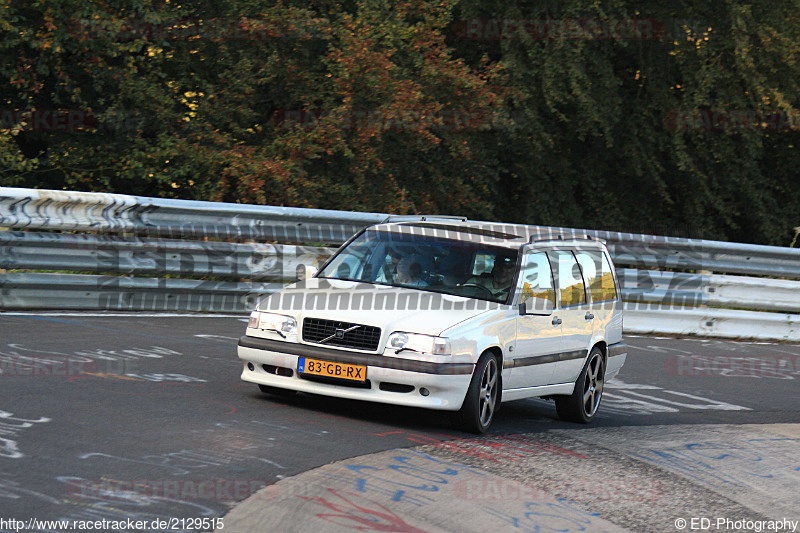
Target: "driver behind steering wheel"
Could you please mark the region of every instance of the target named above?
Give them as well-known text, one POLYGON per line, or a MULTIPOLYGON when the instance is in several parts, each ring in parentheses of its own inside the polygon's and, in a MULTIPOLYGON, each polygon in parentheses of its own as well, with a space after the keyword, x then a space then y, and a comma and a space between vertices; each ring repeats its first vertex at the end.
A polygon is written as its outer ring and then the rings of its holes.
POLYGON ((510 257, 501 256, 497 256, 490 274, 471 277, 465 284, 479 285, 489 291, 495 300, 505 300, 509 293, 515 270, 515 265, 510 257))

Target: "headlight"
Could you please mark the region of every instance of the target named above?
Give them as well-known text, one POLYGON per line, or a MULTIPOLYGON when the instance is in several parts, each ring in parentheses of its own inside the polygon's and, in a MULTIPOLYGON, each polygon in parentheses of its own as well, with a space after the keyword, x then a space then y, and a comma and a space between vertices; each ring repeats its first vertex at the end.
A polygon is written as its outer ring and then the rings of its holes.
POLYGON ((394 332, 388 337, 387 346, 392 349, 395 349, 397 354, 401 351, 406 350, 437 355, 450 355, 450 346, 449 339, 445 338, 413 333, 399 332, 394 332))
POLYGON ((295 318, 290 316, 272 313, 253 311, 250 316, 248 327, 266 330, 275 331, 283 336, 297 334, 297 322, 295 318))

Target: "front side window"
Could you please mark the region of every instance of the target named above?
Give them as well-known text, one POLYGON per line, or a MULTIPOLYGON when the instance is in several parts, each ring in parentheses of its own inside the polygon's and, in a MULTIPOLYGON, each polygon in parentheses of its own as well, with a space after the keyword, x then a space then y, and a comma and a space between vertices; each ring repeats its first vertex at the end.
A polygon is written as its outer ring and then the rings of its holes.
POLYGON ((580 267, 572 251, 560 250, 548 252, 558 277, 558 286, 561 299, 561 307, 584 304, 587 302, 584 280, 583 280, 580 267))
POLYGON ((520 303, 525 302, 529 298, 533 297, 545 299, 551 301, 555 307, 555 292, 553 282, 551 266, 547 254, 544 252, 527 253, 524 258, 521 277, 521 296, 520 303))
POLYGON ((584 250, 576 252, 576 256, 581 267, 584 278, 589 287, 590 292, 594 303, 618 299, 613 274, 607 258, 601 251, 588 251, 584 250))
POLYGON ((409 231, 399 232, 372 229, 368 229, 343 248, 319 273, 316 277, 346 280, 400 287, 414 288, 507 304, 514 280, 518 254, 517 250, 475 242, 468 242, 437 236, 431 229, 422 234, 409 231))

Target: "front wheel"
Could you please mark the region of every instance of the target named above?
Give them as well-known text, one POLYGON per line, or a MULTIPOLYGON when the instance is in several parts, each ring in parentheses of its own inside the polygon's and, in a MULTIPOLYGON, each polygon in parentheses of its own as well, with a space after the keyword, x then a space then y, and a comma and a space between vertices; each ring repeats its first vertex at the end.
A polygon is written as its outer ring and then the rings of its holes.
POLYGON ((482 434, 489 428, 501 398, 501 378, 497 359, 490 353, 485 353, 480 359, 476 366, 462 409, 456 414, 456 421, 459 427, 465 431, 482 434))
POLYGON ((581 423, 588 423, 595 417, 601 401, 604 383, 605 363, 602 352, 599 348, 595 347, 590 353, 587 362, 577 380, 572 395, 568 396, 555 396, 555 404, 559 418, 565 421, 581 423))

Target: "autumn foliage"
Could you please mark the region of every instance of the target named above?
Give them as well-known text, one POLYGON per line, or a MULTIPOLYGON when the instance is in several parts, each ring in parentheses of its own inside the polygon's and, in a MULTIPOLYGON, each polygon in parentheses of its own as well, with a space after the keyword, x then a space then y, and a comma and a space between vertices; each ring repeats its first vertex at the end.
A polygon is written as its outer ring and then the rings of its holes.
POLYGON ((698 236, 788 245, 800 206, 799 100, 800 14, 795 2, 696 2, 666 6, 660 2, 560 2, 426 1, 290 1, 230 0, 184 5, 174 0, 3 0, 0 4, 0 185, 115 192, 139 195, 377 212, 461 214, 478 219, 698 236))

